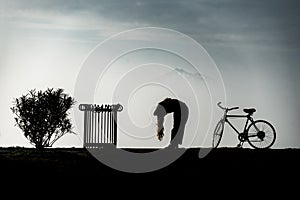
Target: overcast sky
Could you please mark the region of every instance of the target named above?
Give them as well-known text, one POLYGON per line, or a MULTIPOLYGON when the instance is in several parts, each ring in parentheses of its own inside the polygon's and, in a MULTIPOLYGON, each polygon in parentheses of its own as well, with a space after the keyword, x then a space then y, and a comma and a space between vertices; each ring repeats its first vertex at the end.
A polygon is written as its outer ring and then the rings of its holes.
MULTIPOLYGON (((255 117, 267 119, 275 125, 278 135, 275 147, 281 148, 292 147, 300 147, 299 119, 300 113, 299 67, 300 47, 300 3, 296 0, 256 0, 252 1, 240 0, 188 0, 184 1, 174 0, 133 1, 123 0, 111 1, 99 0, 41 1, 35 0, 0 0, 0 90, 2 95, 0 99, 0 146, 28 146, 28 142, 18 128, 14 126, 13 116, 9 108, 12 104, 12 100, 32 88, 43 89, 47 87, 60 87, 65 88, 66 92, 73 95, 76 78, 83 62, 96 45, 111 36, 125 30, 143 27, 160 27, 172 29, 182 32, 197 41, 205 48, 217 65, 223 78, 226 90, 228 106, 256 107, 258 111, 255 117)), ((80 139, 76 136, 70 135, 63 138, 57 142, 56 146, 82 146, 80 139)), ((231 146, 237 143, 235 136, 227 128, 222 145, 231 146)))
POLYGON ((78 40, 84 42, 98 42, 114 33, 130 28, 149 26, 155 26, 171 28, 182 32, 191 36, 203 44, 210 43, 226 43, 240 45, 264 45, 285 46, 297 48, 299 44, 297 37, 299 33, 298 19, 299 15, 299 2, 289 0, 285 2, 278 0, 249 1, 236 0, 210 1, 212 0, 184 1, 171 1, 167 0, 163 1, 159 0, 155 1, 100 1, 94 0, 80 1, 61 1, 57 0, 49 1, 36 1, 32 0, 26 1, 5 1, 1 0, 1 17, 3 25, 1 29, 7 29, 6 25, 24 32, 21 34, 29 34, 33 37, 45 37, 53 39, 78 40))

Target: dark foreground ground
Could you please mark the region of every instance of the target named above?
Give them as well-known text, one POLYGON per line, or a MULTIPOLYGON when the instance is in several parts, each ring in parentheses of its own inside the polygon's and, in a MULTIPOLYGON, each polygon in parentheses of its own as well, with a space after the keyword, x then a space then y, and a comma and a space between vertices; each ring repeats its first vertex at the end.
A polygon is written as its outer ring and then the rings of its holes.
MULTIPOLYGON (((272 177, 276 177, 299 180, 300 168, 300 149, 275 149, 263 150, 247 149, 225 148, 214 149, 205 157, 201 159, 198 158, 199 149, 189 149, 177 160, 165 168, 152 172, 140 174, 136 174, 121 172, 110 168, 106 166, 93 157, 86 149, 80 148, 73 148, 47 149, 39 152, 35 149, 25 148, 0 148, 0 168, 1 176, 13 177, 17 176, 40 177, 46 176, 55 177, 85 177, 110 176, 126 176, 130 175, 141 176, 199 176, 211 179, 233 178, 266 180, 272 177)), ((141 153, 144 150, 136 150, 141 153)))

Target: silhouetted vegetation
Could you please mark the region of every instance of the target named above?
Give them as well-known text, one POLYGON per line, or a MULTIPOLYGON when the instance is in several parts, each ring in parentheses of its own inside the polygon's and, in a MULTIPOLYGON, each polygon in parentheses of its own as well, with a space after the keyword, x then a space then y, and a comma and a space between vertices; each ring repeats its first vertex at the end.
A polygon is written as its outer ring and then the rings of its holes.
POLYGON ((72 133, 72 126, 71 121, 68 117, 68 112, 75 103, 75 99, 64 93, 63 89, 57 89, 49 88, 45 91, 37 91, 34 89, 29 91, 29 93, 20 97, 15 99, 13 103, 14 105, 11 109, 16 116, 15 118, 16 124, 24 133, 25 137, 38 149, 41 149, 45 147, 50 147, 60 138, 67 133, 72 133))

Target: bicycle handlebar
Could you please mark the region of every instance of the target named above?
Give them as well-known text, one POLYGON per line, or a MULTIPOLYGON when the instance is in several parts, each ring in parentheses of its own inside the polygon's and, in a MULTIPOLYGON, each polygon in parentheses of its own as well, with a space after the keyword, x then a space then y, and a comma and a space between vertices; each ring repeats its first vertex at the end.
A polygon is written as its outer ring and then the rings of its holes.
POLYGON ((239 109, 239 107, 226 108, 222 106, 221 107, 221 102, 218 102, 217 104, 220 108, 224 110, 229 111, 237 109, 239 109))
POLYGON ((239 109, 239 107, 234 107, 226 109, 229 111, 237 109, 239 109))
POLYGON ((226 110, 226 108, 221 106, 221 102, 218 102, 217 104, 221 109, 226 110))

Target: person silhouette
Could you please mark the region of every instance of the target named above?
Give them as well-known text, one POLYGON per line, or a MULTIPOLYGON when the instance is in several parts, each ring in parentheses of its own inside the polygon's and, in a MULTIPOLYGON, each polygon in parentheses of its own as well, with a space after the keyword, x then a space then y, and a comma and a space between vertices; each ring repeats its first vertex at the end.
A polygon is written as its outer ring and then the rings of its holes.
POLYGON ((164 134, 164 127, 163 125, 165 116, 170 113, 173 113, 173 127, 171 131, 171 136, 170 147, 178 148, 178 145, 182 145, 184 133, 185 126, 188 119, 189 111, 188 107, 185 103, 181 101, 176 99, 167 98, 160 102, 159 102, 153 114, 153 115, 157 117, 157 134, 158 140, 162 141, 164 134))

